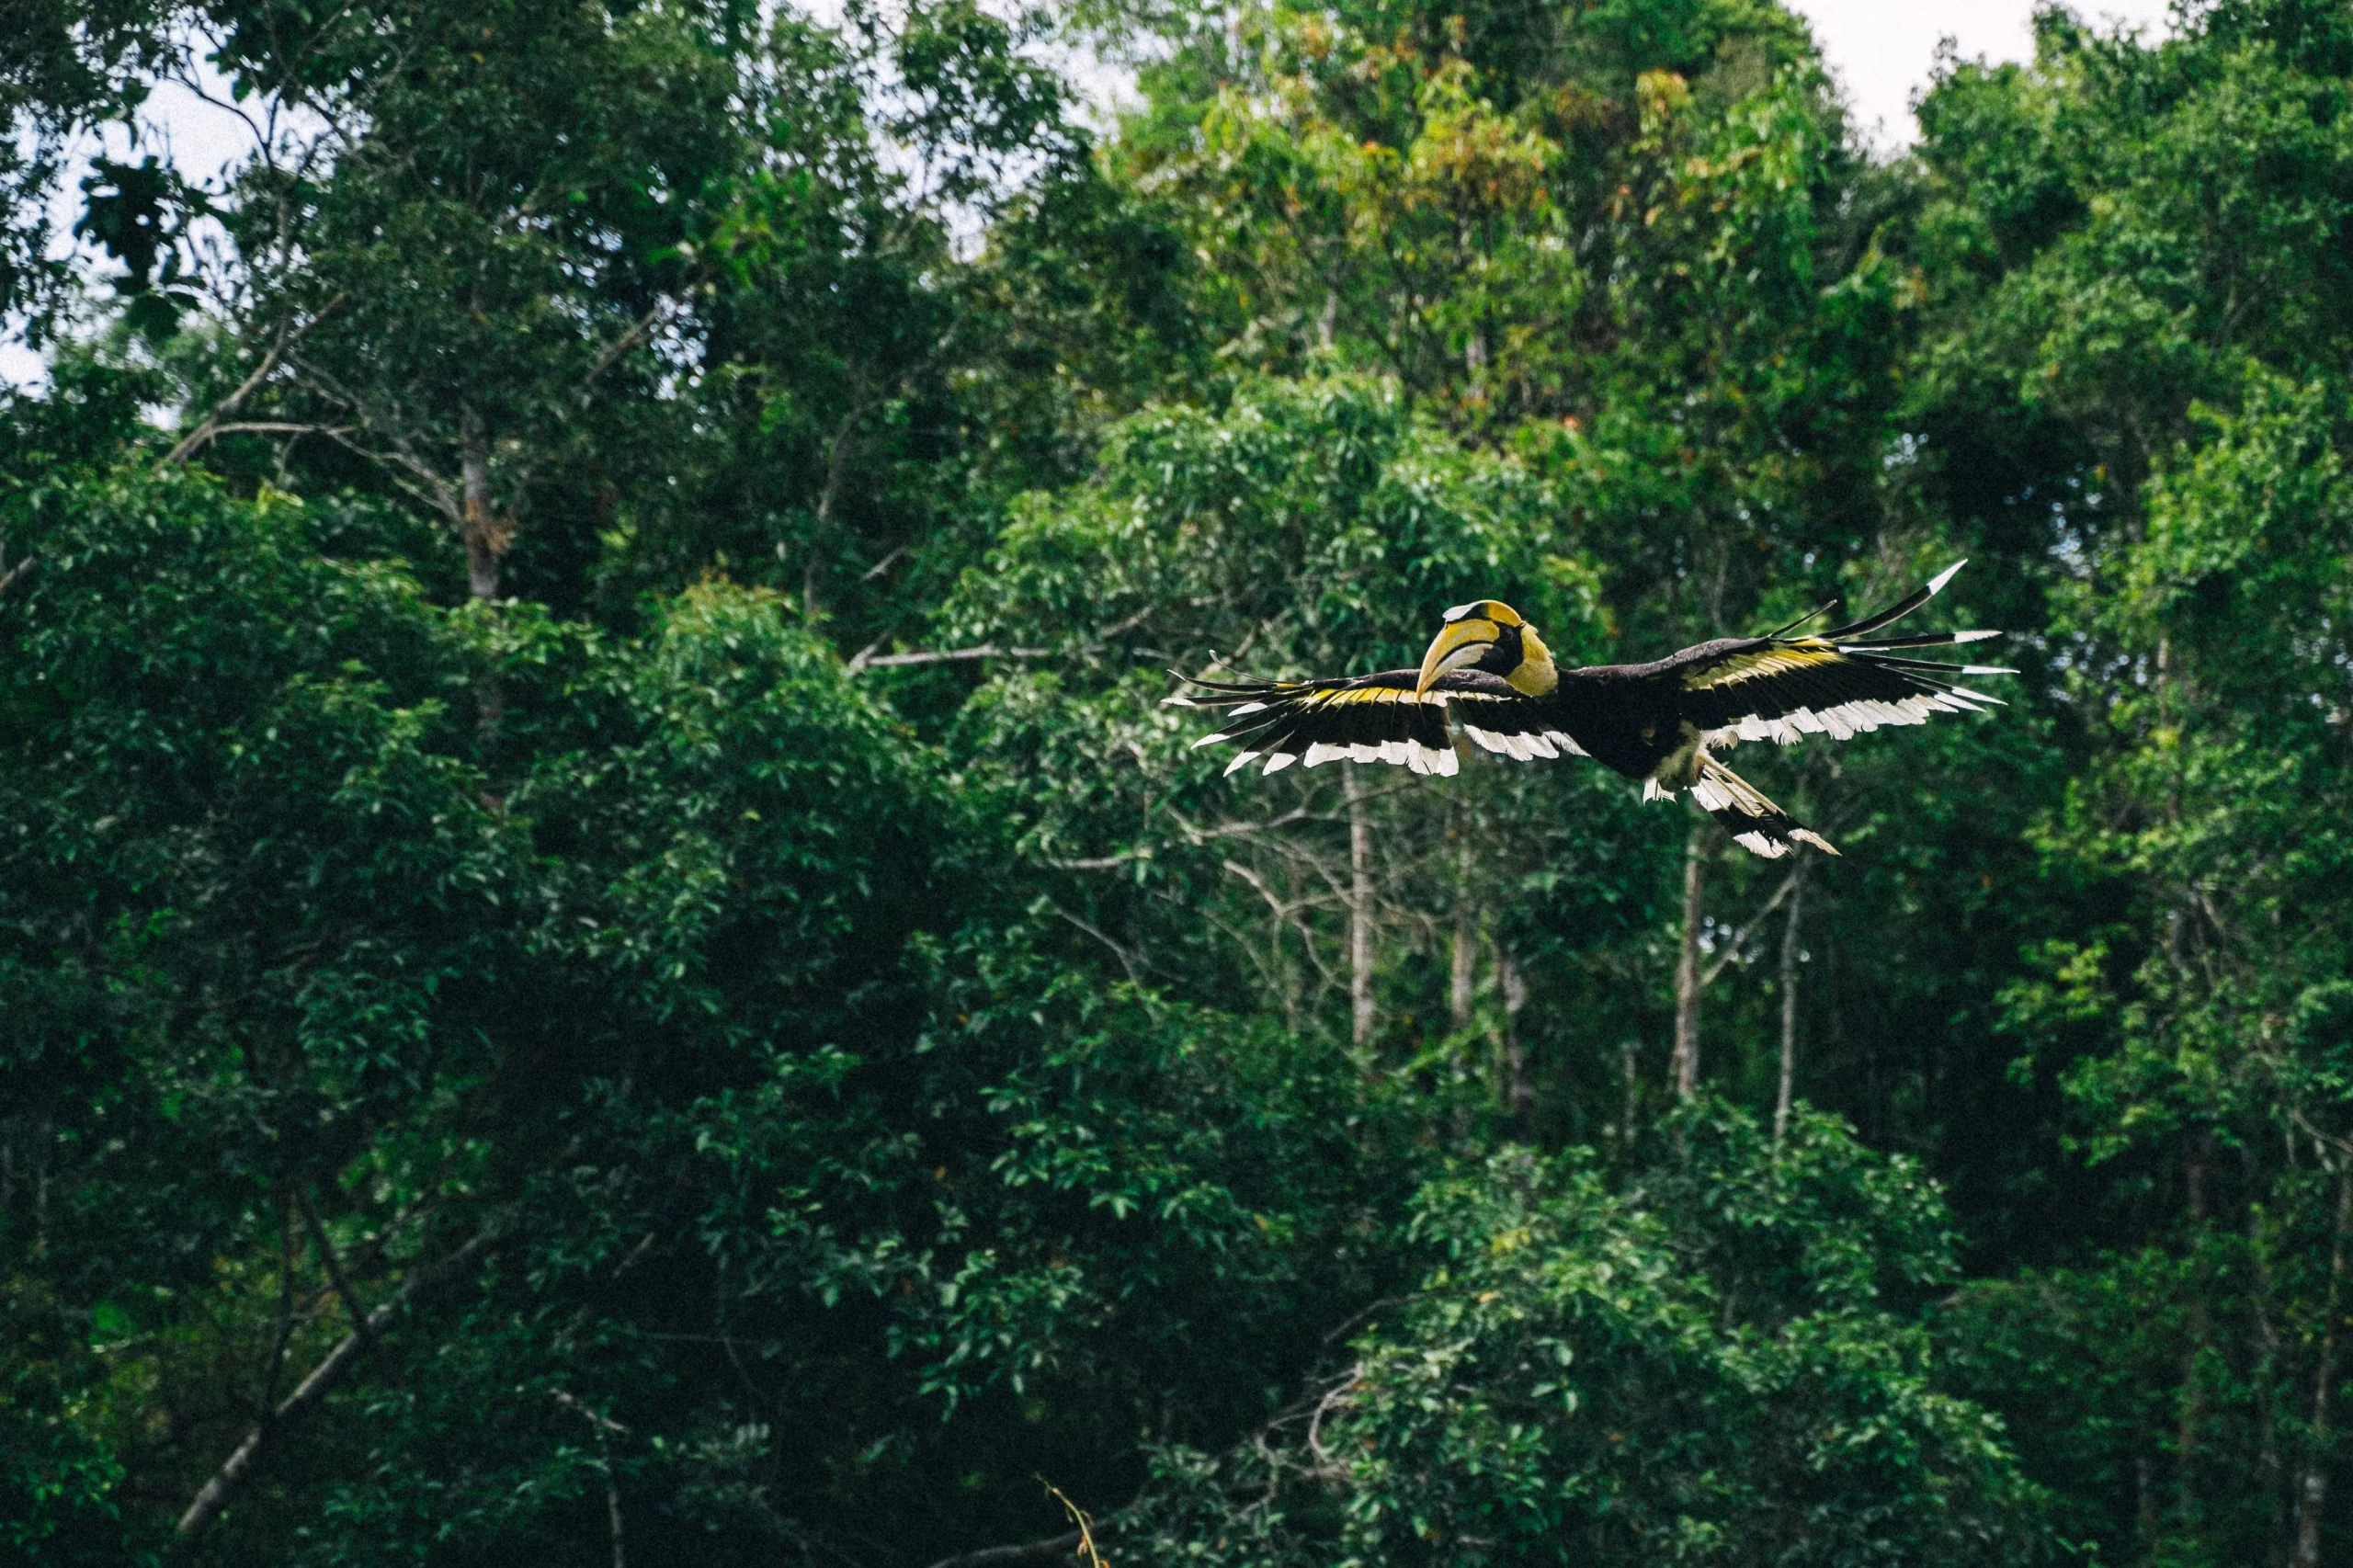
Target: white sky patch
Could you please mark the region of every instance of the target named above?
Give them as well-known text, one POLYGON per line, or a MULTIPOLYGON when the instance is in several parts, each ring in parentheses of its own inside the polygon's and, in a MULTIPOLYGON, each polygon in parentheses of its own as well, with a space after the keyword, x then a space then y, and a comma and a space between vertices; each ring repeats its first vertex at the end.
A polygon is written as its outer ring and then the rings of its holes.
MULTIPOLYGON (((2018 63, 2033 59, 2032 0, 1783 0, 1808 21, 1825 61, 1847 92, 1852 119, 1872 147, 1885 153, 1909 147, 1919 136, 1911 104, 1929 85, 1939 40, 1951 37, 1961 58, 2018 63)), ((2171 0, 2092 0, 2069 7, 2105 31, 2120 24, 2140 29, 2151 43, 2173 32, 2171 0)))
MULTIPOLYGON (((252 155, 259 144, 255 126, 261 122, 261 104, 249 98, 241 114, 208 100, 206 94, 228 103, 231 85, 199 58, 193 65, 201 93, 178 81, 158 80, 138 115, 139 133, 135 142, 129 128, 118 122, 80 138, 73 148, 64 176, 51 195, 48 215, 51 231, 51 256, 72 256, 90 278, 114 275, 119 268, 95 245, 75 244, 70 233, 84 206, 80 181, 90 172, 90 159, 101 155, 131 165, 151 154, 177 170, 190 183, 219 190, 225 172, 252 155)), ((0 334, 0 385, 36 389, 47 381, 43 361, 12 332, 0 334)))

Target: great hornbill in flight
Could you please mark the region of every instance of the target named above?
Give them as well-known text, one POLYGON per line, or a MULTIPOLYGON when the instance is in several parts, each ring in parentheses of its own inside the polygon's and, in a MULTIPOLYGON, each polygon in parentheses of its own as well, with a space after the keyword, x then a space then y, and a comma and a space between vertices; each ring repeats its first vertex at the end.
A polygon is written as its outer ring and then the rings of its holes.
POLYGON ((1296 682, 1186 680, 1196 691, 1165 699, 1172 704, 1227 708, 1223 728, 1194 744, 1239 744, 1228 774, 1262 756, 1269 775, 1299 760, 1312 767, 1334 760, 1401 764, 1423 774, 1453 775, 1460 766, 1448 724, 1486 750, 1520 760, 1586 756, 1643 784, 1646 801, 1688 791, 1745 848, 1772 859, 1804 843, 1837 852, 1711 755, 1745 739, 1793 744, 1805 733, 1844 738, 1881 726, 1923 723, 1932 711, 1972 712, 2001 699, 1951 683, 1949 676, 2015 674, 2012 670, 1907 657, 1908 650, 1976 642, 2003 634, 1984 630, 1881 637, 1872 635, 1928 602, 1966 562, 1957 562, 1893 608, 1813 636, 1789 636, 1821 610, 1764 636, 1710 640, 1649 664, 1560 669, 1534 627, 1500 600, 1481 600, 1449 608, 1419 668, 1296 682))

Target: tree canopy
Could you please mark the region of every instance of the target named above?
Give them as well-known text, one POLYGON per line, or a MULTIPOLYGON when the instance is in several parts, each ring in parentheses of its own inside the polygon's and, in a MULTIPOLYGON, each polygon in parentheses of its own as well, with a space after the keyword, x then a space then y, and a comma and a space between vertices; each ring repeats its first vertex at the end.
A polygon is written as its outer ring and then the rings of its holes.
POLYGON ((2353 1550, 2345 1402, 2353 1178, 2353 20, 2318 0, 2202 0, 2160 39, 2041 12, 2030 64, 1942 60, 1906 152, 1866 151, 1802 21, 1768 0, 985 7, 962 0, 801 8, 713 0, 125 0, 31 6, 0 33, 0 311, 46 369, 0 404, 0 1551, 38 1564, 791 1562, 982 1568, 1090 1555, 1137 1568, 1574 1564, 2325 1564, 2353 1550), (1845 852, 1765 864, 1588 764, 1223 775, 1169 672, 1305 676, 1412 665, 1448 604, 1508 599, 1569 663, 1627 661, 1896 595, 1965 555, 1934 623, 2007 627, 2003 712, 1741 763, 1845 852), (91 152, 168 82, 245 118, 252 152, 208 185, 155 154, 91 152))

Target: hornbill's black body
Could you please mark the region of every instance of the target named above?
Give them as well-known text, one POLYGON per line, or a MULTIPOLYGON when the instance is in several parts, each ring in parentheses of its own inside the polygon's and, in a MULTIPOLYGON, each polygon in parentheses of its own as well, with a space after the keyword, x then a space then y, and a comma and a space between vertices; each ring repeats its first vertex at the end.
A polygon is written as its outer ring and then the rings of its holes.
POLYGON ((1172 703, 1228 708, 1226 727, 1195 744, 1236 743, 1244 747, 1228 772, 1263 756, 1269 774, 1295 762, 1382 761, 1448 776, 1460 766, 1449 727, 1488 751, 1521 759, 1583 755, 1643 784, 1646 799, 1689 791, 1751 851, 1774 858, 1804 842, 1836 852, 1732 772, 1711 754, 1745 739, 1791 743, 1809 732, 1843 738, 1883 725, 1921 723, 1934 711, 1972 711, 1999 700, 1948 678, 2013 672, 1908 657, 1910 650, 1996 637, 1994 631, 1939 632, 1890 639, 1871 635, 1927 602, 1959 569, 1958 562, 1893 608, 1814 636, 1769 635, 1705 642, 1649 664, 1558 669, 1537 631, 1500 601, 1481 600, 1449 609, 1419 669, 1300 682, 1216 681, 1184 676, 1196 692, 1169 699, 1172 703))

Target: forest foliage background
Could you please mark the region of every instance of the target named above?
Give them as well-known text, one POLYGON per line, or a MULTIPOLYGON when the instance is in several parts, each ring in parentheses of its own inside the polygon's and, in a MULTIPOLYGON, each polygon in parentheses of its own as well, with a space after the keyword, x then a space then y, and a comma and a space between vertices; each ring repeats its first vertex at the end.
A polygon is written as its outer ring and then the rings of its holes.
POLYGON ((1115 1564, 2327 1562, 2353 1554, 2343 1383, 2353 1216, 2353 12, 2318 0, 2191 3, 2162 43, 2043 15, 2031 66, 1944 64, 1905 155, 1866 156, 1800 22, 1765 0, 1427 0, 1007 6, 858 0, 827 17, 735 0, 13 0, 0 24, 0 302, 49 369, 0 410, 0 1553, 32 1562, 1011 1564, 1070 1551, 1069 1499, 1115 1564), (2005 711, 1742 762, 1845 854, 1776 865, 1579 766, 1221 776, 1165 672, 1347 673, 1412 663, 1445 604, 1501 596, 1577 660, 1631 658, 1899 593, 1966 554, 1938 615, 2013 631, 2005 711), (141 147, 80 184, 75 269, 48 218, 71 149, 176 79, 249 117, 253 156, 205 189, 141 147), (1109 124, 1072 86, 1081 59, 1131 67, 1138 98, 1109 124), (1699 1050, 1693 1094, 1668 1069, 1678 1029, 1699 1050))

